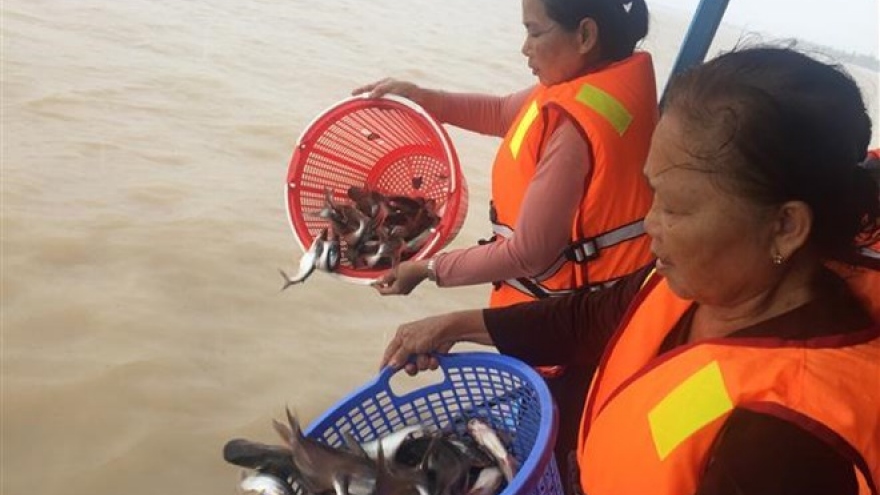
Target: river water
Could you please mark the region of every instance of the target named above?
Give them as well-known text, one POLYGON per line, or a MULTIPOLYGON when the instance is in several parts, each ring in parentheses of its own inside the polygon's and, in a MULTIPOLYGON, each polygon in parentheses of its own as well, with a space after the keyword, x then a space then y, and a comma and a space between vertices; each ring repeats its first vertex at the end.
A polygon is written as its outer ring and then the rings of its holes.
MULTIPOLYGON (((483 306, 487 287, 442 290, 426 283, 406 298, 382 298, 366 287, 346 284, 319 272, 305 284, 280 293, 279 267, 294 268, 300 254, 288 223, 283 196, 286 171, 295 139, 313 117, 361 84, 389 75, 437 88, 506 93, 533 83, 519 48, 523 36, 518 2, 459 0, 428 2, 331 0, 325 1, 7 0, 2 3, 2 265, 0 490, 4 495, 234 493, 238 471, 220 458, 222 444, 235 436, 276 443, 270 422, 289 404, 307 422, 374 375, 383 346, 399 323, 446 311, 483 306)), ((499 140, 450 130, 470 186, 470 214, 453 247, 469 245, 487 233, 488 169, 499 140)), ((685 14, 656 9, 653 30, 644 47, 654 52, 659 80, 664 83, 686 27, 685 14)), ((854 68, 876 115, 877 73, 854 68)), ((741 33, 726 27, 712 52, 732 46, 741 33)))

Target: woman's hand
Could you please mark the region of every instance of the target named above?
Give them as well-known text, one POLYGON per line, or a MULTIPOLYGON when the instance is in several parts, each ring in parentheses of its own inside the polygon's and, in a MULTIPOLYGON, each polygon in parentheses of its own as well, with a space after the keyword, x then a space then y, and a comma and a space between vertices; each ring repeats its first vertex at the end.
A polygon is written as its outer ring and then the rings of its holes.
POLYGON ((444 335, 449 330, 452 313, 431 317, 408 323, 399 326, 395 335, 387 346, 380 365, 380 369, 386 366, 390 366, 396 369, 403 367, 409 375, 415 375, 420 371, 437 369, 439 363, 432 353, 447 353, 455 342, 444 335))
POLYGON ((378 369, 390 366, 395 369, 404 368, 409 375, 414 375, 421 371, 438 369, 439 364, 434 354, 445 354, 458 342, 472 342, 477 344, 492 345, 492 340, 483 318, 483 310, 473 309, 429 317, 401 325, 397 328, 397 332, 388 344, 378 369))
POLYGON ((421 93, 421 89, 413 83, 398 80, 390 78, 386 78, 379 81, 359 87, 352 91, 352 95, 356 95, 368 93, 368 97, 377 98, 387 94, 393 94, 401 96, 417 102, 418 104, 421 93))
POLYGON ((481 310, 468 310, 430 317, 401 325, 386 348, 379 369, 389 366, 399 370, 402 366, 409 375, 415 375, 420 371, 437 369, 439 364, 434 354, 447 353, 455 343, 465 341, 488 345, 492 343, 484 323, 481 310))
POLYGON ((407 295, 424 280, 429 277, 430 272, 425 261, 404 261, 384 274, 372 284, 381 295, 407 295))

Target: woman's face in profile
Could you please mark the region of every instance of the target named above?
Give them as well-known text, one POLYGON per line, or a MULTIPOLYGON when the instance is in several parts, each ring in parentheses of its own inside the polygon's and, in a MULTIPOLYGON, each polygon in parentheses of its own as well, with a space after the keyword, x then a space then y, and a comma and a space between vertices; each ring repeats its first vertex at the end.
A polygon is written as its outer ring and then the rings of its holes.
POLYGON ((581 74, 584 69, 584 56, 580 51, 580 33, 566 31, 563 27, 548 16, 542 0, 522 0, 522 13, 523 23, 526 30, 526 37, 521 51, 528 58, 528 66, 543 85, 550 86, 571 80, 581 74))
MULTIPOLYGON (((773 220, 768 209, 759 207, 742 197, 732 193, 733 188, 723 182, 730 179, 711 163, 694 158, 689 151, 696 140, 712 140, 711 133, 695 131, 699 126, 683 126, 684 120, 667 111, 656 128, 644 173, 654 192, 653 204, 645 221, 646 229, 652 240, 652 251, 657 259, 656 267, 659 273, 666 277, 671 288, 678 296, 705 304, 722 306, 735 304, 755 295, 774 274, 772 236, 773 220)), ((702 141, 703 149, 713 143, 702 141)))

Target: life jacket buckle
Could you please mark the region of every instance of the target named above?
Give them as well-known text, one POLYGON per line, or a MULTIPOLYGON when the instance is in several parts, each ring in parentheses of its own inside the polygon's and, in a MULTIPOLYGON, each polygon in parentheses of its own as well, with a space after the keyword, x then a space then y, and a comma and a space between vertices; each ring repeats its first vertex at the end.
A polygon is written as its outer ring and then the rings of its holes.
POLYGON ((585 263, 595 259, 600 255, 600 250, 595 238, 591 238, 587 239, 581 239, 572 243, 565 249, 564 254, 567 260, 577 263, 585 263))

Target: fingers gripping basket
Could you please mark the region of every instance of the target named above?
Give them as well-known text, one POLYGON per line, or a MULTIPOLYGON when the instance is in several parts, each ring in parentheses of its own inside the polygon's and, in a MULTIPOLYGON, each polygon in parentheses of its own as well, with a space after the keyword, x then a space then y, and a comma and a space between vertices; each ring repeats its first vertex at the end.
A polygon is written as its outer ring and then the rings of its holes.
MULTIPOLYGON (((444 128, 422 108, 409 100, 394 96, 379 98, 353 97, 338 103, 319 115, 306 129, 296 144, 287 175, 286 199, 289 219, 299 245, 305 251, 330 222, 315 215, 325 205, 325 190, 329 189, 332 199, 337 202, 348 202, 348 189, 353 186, 374 190, 385 195, 399 195, 433 200, 440 220, 424 244, 409 259, 424 259, 436 253, 455 237, 462 226, 467 212, 467 189, 454 148, 444 128)), ((355 268, 345 260, 334 273, 348 282, 369 283, 380 275, 385 269, 355 268)))
POLYGON ((372 382, 365 385, 338 403, 310 425, 306 432, 311 437, 319 439, 332 446, 344 446, 343 432, 350 432, 359 442, 368 442, 409 425, 420 424, 442 428, 476 417, 486 418, 497 431, 509 434, 512 438, 512 454, 519 460, 520 470, 500 495, 563 495, 562 487, 553 450, 557 429, 557 411, 544 381, 532 368, 514 358, 490 353, 472 352, 439 356, 444 381, 398 396, 392 390, 389 382, 394 373, 387 368, 372 382))

